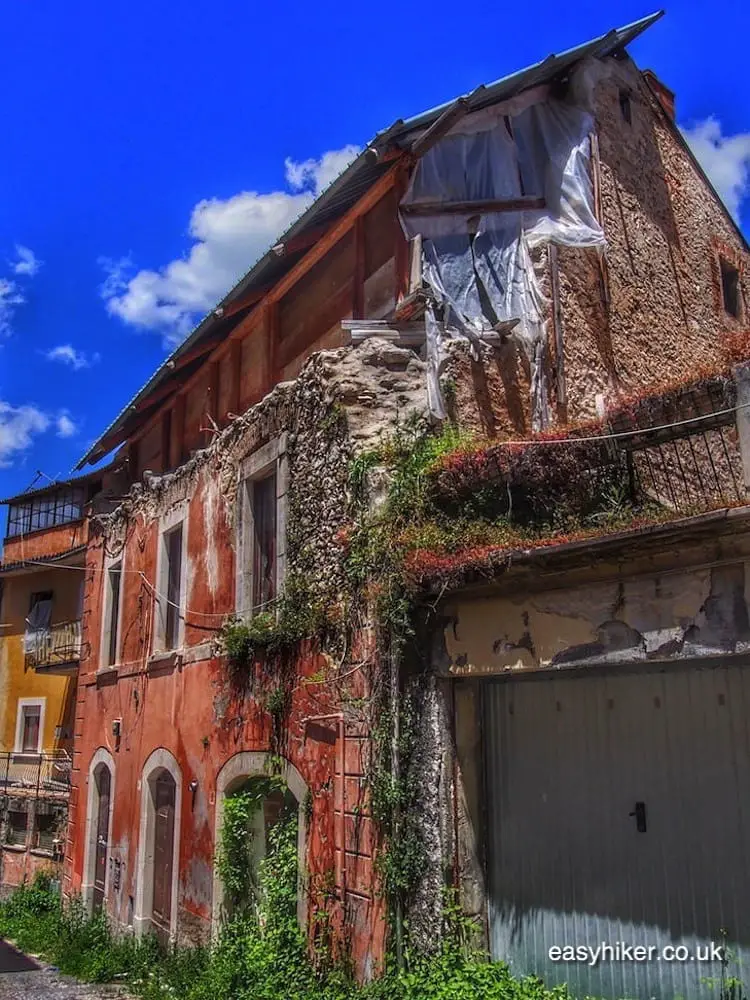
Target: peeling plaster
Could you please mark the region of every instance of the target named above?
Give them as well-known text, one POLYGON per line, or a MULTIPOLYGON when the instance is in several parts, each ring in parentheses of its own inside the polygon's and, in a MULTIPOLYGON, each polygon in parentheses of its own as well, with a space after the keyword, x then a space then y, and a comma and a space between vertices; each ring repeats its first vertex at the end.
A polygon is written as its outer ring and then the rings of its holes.
POLYGON ((443 629, 448 671, 456 675, 551 667, 588 662, 620 662, 733 652, 750 646, 750 623, 746 595, 747 566, 738 564, 675 574, 632 578, 594 585, 525 596, 467 600, 451 606, 451 622, 443 629))

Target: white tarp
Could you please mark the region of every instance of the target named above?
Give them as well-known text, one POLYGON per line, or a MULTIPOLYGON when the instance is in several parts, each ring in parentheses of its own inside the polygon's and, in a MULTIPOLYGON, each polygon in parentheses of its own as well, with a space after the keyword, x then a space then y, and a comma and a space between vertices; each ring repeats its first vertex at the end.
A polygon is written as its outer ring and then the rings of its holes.
POLYGON ((408 237, 422 236, 424 277, 434 296, 426 315, 430 408, 437 417, 445 417, 439 382, 441 367, 447 356, 444 343, 454 337, 468 338, 476 349, 483 333, 511 320, 518 321, 510 334, 525 350, 532 370, 532 409, 535 429, 547 424, 547 398, 542 384, 546 303, 531 257, 532 248, 549 241, 565 246, 606 248, 604 234, 594 214, 592 185, 589 174, 590 136, 595 123, 586 109, 550 97, 511 115, 487 109, 465 117, 419 160, 402 204, 510 199, 526 196, 545 197, 545 209, 483 214, 470 220, 465 215, 401 215, 402 226, 408 237))
POLYGON ((43 647, 50 633, 52 601, 48 599, 35 601, 26 619, 26 627, 23 644, 24 654, 30 654, 43 647))

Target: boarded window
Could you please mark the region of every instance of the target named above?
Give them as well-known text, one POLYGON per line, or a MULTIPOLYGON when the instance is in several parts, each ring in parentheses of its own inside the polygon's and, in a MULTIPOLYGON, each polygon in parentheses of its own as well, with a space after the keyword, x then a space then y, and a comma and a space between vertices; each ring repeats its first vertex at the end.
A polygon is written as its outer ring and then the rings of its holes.
POLYGON ((164 649, 172 649, 177 645, 179 630, 181 595, 182 545, 183 532, 181 523, 165 535, 165 554, 167 562, 167 570, 166 574, 167 584, 167 603, 165 619, 164 649))
POLYGON ((740 317, 740 302, 739 273, 737 268, 723 258, 720 258, 720 265, 723 305, 726 312, 736 318, 740 317))
POLYGON ((253 582, 252 605, 254 609, 262 607, 276 598, 276 534, 277 530, 276 509, 276 474, 274 470, 270 475, 252 482, 253 546, 253 582))

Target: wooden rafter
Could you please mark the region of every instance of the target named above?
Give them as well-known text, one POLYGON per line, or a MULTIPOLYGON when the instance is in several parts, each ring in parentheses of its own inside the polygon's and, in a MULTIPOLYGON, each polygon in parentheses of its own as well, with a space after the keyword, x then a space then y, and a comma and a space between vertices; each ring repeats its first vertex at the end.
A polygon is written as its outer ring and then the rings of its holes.
POLYGON ((532 210, 542 210, 546 207, 545 198, 534 196, 522 196, 510 199, 483 200, 471 201, 427 201, 401 205, 401 212, 406 215, 419 216, 446 215, 467 215, 465 216, 532 210))

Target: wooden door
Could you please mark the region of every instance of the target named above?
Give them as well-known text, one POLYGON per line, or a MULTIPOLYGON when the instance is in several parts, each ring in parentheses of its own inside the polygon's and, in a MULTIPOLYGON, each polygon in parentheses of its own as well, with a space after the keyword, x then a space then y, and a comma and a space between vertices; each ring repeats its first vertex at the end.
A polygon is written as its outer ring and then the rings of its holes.
POLYGON ((111 778, 109 770, 105 765, 97 770, 95 777, 98 799, 98 808, 96 824, 95 866, 94 873, 93 904, 94 912, 99 912, 103 906, 108 855, 110 797, 111 778))
POLYGON ((162 772, 156 780, 153 792, 154 796, 155 818, 154 824, 153 887, 152 919, 158 936, 165 940, 169 939, 172 910, 172 884, 175 811, 175 784, 173 778, 166 772, 162 772))

